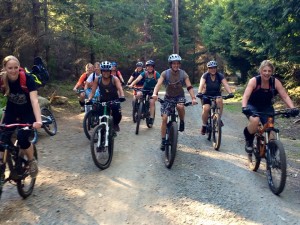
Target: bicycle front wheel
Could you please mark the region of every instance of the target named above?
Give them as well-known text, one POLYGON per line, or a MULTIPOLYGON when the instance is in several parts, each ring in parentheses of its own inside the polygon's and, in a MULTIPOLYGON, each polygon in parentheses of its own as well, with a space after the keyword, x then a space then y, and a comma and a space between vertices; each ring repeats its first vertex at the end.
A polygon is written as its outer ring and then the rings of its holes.
POLYGON ((91 137, 90 143, 92 158, 94 162, 95 165, 99 168, 103 170, 108 168, 110 166, 112 159, 112 148, 111 144, 112 139, 106 136, 106 127, 104 124, 100 124, 95 128, 93 133, 91 137), (108 138, 108 146, 105 146, 106 138, 108 138))
POLYGON ((53 114, 48 108, 44 107, 42 107, 41 112, 42 119, 43 123, 42 127, 44 128, 45 132, 49 134, 50 136, 54 136, 57 132, 57 124, 55 118, 53 114))
POLYGON ((154 112, 152 123, 149 123, 150 113, 150 108, 147 110, 149 110, 148 114, 148 118, 146 118, 146 124, 148 128, 152 128, 154 123, 155 117, 155 110, 154 112))
POLYGON ((32 129, 31 134, 29 138, 29 141, 34 144, 36 144, 38 140, 38 134, 37 129, 32 129))
MULTIPOLYGON (((27 159, 25 158, 20 157, 18 162, 20 165, 20 172, 19 174, 20 178, 21 179, 17 180, 17 188, 19 195, 25 199, 26 198, 32 194, 36 180, 36 178, 32 178, 29 173, 29 163, 27 159)), ((37 161, 38 158, 37 155, 37 150, 35 145, 33 144, 34 151, 34 155, 37 161)))
POLYGON ((84 132, 87 138, 90 139, 91 135, 92 135, 93 129, 94 128, 98 125, 99 125, 99 119, 100 113, 95 110, 90 110, 89 112, 85 114, 83 121, 83 126, 84 132))
POLYGON ((135 134, 138 134, 139 132, 139 128, 141 119, 142 119, 143 108, 143 104, 142 100, 139 104, 138 112, 137 114, 136 125, 136 129, 135 134))
POLYGON ((279 140, 272 140, 268 143, 267 158, 267 173, 268 183, 271 190, 274 194, 279 195, 284 189, 286 181, 286 170, 287 168, 286 157, 283 145, 282 144, 279 140))
POLYGON ((167 143, 165 147, 165 158, 164 163, 165 161, 165 166, 169 169, 171 169, 175 159, 177 149, 178 135, 178 126, 176 122, 172 122, 168 132, 168 136, 167 143))
POLYGON ((215 150, 219 150, 221 143, 221 135, 222 133, 221 126, 220 122, 221 123, 220 115, 215 113, 212 119, 212 134, 213 140, 212 138, 213 147, 215 150))
POLYGON ((209 140, 211 140, 212 132, 212 123, 211 116, 209 116, 208 121, 207 127, 206 128, 207 140, 211 141, 209 140))
POLYGON ((134 101, 132 105, 133 105, 132 114, 132 118, 134 123, 136 123, 137 114, 138 110, 138 106, 137 101, 134 101))

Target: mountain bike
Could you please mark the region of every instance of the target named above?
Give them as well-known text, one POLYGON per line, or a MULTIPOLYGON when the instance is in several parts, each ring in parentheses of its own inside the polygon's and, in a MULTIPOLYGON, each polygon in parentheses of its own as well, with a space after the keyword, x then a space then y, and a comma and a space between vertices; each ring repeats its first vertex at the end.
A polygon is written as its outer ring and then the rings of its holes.
MULTIPOLYGON (((170 169, 172 166, 174 162, 176 154, 177 149, 178 135, 178 116, 177 112, 176 107, 179 102, 173 101, 175 100, 170 100, 158 98, 158 101, 162 104, 170 104, 172 108, 171 112, 172 112, 169 116, 168 114, 166 133, 166 139, 165 146, 164 150, 165 154, 164 162, 166 167, 170 169)), ((192 105, 192 102, 188 102, 183 104, 185 107, 192 105)))
POLYGON ((110 106, 121 104, 119 100, 112 100, 114 101, 100 102, 100 108, 99 125, 96 126, 90 139, 90 144, 92 157, 94 162, 97 167, 103 170, 108 168, 110 165, 112 160, 114 145, 114 140, 116 133, 113 128, 113 118, 111 114, 110 106))
POLYGON ((253 112, 252 115, 258 117, 263 115, 268 116, 268 121, 264 124, 260 123, 254 139, 253 146, 253 154, 248 154, 249 167, 253 171, 257 171, 261 163, 261 159, 265 158, 266 162, 267 178, 269 187, 274 194, 279 195, 284 189, 286 181, 287 174, 286 173, 287 167, 286 156, 284 148, 282 143, 279 139, 279 129, 275 128, 274 122, 274 118, 278 116, 285 117, 287 118, 291 116, 291 109, 284 109, 282 110, 278 110, 273 114, 269 113, 257 112, 253 112))
POLYGON ((134 88, 134 90, 139 91, 140 91, 143 93, 142 97, 136 100, 135 102, 136 116, 136 129, 135 134, 138 134, 139 132, 139 128, 141 120, 144 119, 146 120, 146 124, 148 128, 152 128, 154 122, 155 116, 155 111, 152 123, 150 121, 150 98, 153 92, 152 90, 145 90, 141 88, 134 88))
POLYGON ((201 98, 206 98, 211 100, 210 112, 208 116, 208 120, 206 128, 206 132, 207 138, 210 141, 212 137, 212 143, 213 147, 215 150, 219 150, 221 144, 222 132, 222 124, 220 116, 220 109, 216 102, 217 97, 218 98, 227 99, 232 97, 226 96, 217 96, 201 95, 197 95, 198 98, 203 99, 201 98))
MULTIPOLYGON (((4 152, 2 152, 2 159, 0 159, 0 199, 2 194, 4 183, 11 182, 16 184, 19 195, 26 198, 32 194, 34 187, 36 179, 31 177, 29 173, 29 163, 27 157, 21 154, 20 149, 16 141, 14 145, 8 137, 14 132, 14 128, 27 130, 28 129, 32 129, 32 124, 9 124, 11 125, 0 124, 0 130, 1 140, 0 145, 4 152), (5 179, 5 177, 8 173, 8 175, 5 179)), ((35 146, 33 143, 34 151, 34 156, 37 160, 37 151, 35 146)))

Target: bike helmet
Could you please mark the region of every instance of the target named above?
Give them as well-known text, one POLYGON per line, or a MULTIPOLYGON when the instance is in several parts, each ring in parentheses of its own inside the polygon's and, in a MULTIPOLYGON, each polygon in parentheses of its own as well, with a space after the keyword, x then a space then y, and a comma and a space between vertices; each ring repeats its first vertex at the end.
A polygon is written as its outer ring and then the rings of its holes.
POLYGON ((103 61, 102 63, 101 61, 100 67, 101 71, 111 71, 112 69, 112 63, 111 63, 108 61, 103 61))
POLYGON ((136 65, 138 67, 143 67, 143 62, 137 62, 136 65))
POLYGON ((179 62, 183 59, 177 54, 171 54, 168 59, 169 64, 170 63, 174 61, 179 61, 179 62))
POLYGON ((153 66, 154 67, 155 66, 155 62, 153 60, 149 60, 146 62, 146 66, 153 66))
POLYGON ((115 62, 111 62, 111 65, 117 67, 117 63, 115 62))
POLYGON ((217 62, 215 61, 209 61, 207 64, 208 69, 209 68, 213 67, 217 67, 217 62))

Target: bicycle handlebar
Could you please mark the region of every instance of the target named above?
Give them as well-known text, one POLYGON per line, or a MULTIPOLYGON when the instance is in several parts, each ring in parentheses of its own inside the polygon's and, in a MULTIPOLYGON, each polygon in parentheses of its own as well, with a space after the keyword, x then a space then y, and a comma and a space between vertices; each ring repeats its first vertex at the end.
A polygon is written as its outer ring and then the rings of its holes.
MULTIPOLYGON (((179 102, 172 100, 164 100, 160 98, 158 98, 158 101, 162 104, 166 101, 173 104, 183 103, 184 102, 179 102)), ((186 106, 191 106, 192 104, 192 102, 186 102, 185 101, 184 106, 188 107, 186 106)))
POLYGON ((22 127, 22 129, 31 129, 33 125, 34 124, 30 124, 26 123, 25 124, 19 123, 16 123, 12 124, 0 124, 0 128, 5 129, 17 127, 22 127))
POLYGON ((273 112, 267 113, 269 112, 252 112, 252 115, 250 116, 258 117, 263 115, 273 117, 278 116, 282 115, 280 116, 288 118, 291 117, 296 116, 295 114, 294 116, 291 108, 287 108, 287 109, 276 110, 273 112))
POLYGON ((224 96, 212 96, 203 94, 201 95, 197 94, 197 96, 199 99, 206 98, 212 100, 216 100, 217 98, 221 98, 225 100, 231 98, 235 97, 233 96, 228 95, 224 96))

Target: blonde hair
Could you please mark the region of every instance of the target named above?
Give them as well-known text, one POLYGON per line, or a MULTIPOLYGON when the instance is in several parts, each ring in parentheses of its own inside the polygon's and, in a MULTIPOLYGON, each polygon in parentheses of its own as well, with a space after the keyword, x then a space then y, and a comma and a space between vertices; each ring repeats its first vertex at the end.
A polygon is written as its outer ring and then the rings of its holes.
POLYGON ((85 70, 88 71, 89 67, 94 67, 94 65, 90 63, 88 63, 87 65, 86 63, 85 70))
POLYGON ((270 60, 265 60, 263 61, 262 61, 259 68, 259 72, 265 67, 267 66, 271 68, 272 69, 272 73, 274 73, 275 69, 275 67, 270 60))
POLYGON ((6 73, 5 67, 10 60, 14 60, 15 61, 20 65, 20 63, 18 59, 14 56, 12 55, 8 55, 10 56, 6 56, 3 60, 2 65, 3 67, 0 74, 0 79, 2 80, 1 85, 1 87, 0 87, 3 92, 4 90, 4 96, 6 96, 8 95, 10 91, 8 83, 7 71, 6 73))

